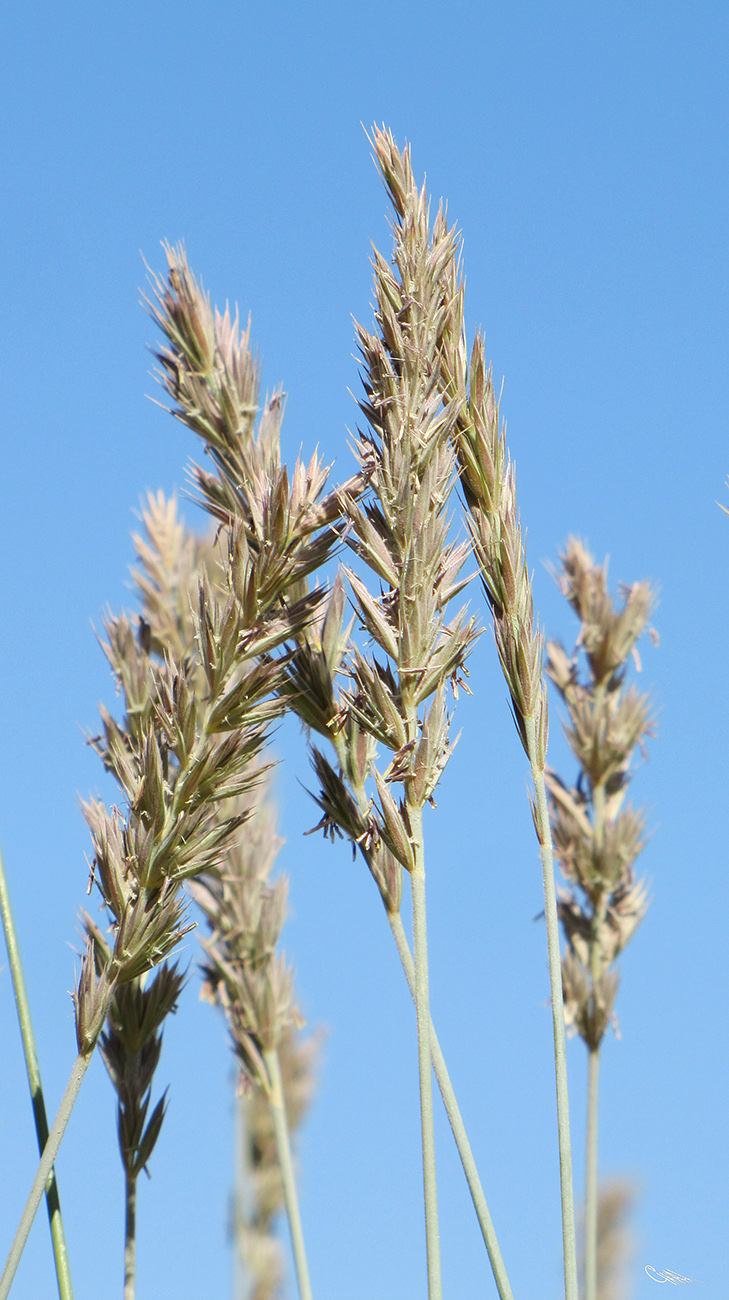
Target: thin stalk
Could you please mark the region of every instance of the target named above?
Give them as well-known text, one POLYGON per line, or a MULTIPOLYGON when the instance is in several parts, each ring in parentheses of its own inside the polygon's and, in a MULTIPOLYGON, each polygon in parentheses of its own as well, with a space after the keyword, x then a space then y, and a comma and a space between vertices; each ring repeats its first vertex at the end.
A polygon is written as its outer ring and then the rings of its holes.
POLYGON ((424 854, 422 831, 422 810, 416 803, 408 803, 415 864, 410 874, 412 887, 416 1017, 417 1021, 424 1196, 429 1300, 441 1300, 442 1292, 435 1156, 432 1086, 431 1045, 431 1021, 429 1003, 424 854))
MULTIPOLYGON (((39 1151, 41 1157, 48 1139, 48 1124, 39 1065, 22 965, 2 857, 0 852, 0 911, 2 918, 24 1053, 39 1151)), ((56 1174, 52 1168, 45 1189, 59 1296, 61 1300, 73 1300, 73 1291, 56 1174)))
POLYGON ((535 718, 533 714, 525 716, 528 753, 536 795, 535 818, 542 859, 553 1025, 558 1125, 565 1288, 565 1300, 578 1300, 575 1222, 564 1015, 559 930, 554 873, 552 839, 543 769, 540 763, 535 718))
POLYGON ((585 1232, 585 1300, 597 1300, 598 1197, 597 1155, 598 1141, 598 1091, 600 1052, 599 1047, 589 1052, 588 1079, 588 1095, 586 1157, 585 1232))
POLYGON ((134 1300, 135 1294, 136 1266, 136 1208, 137 1178, 127 1171, 125 1182, 125 1250, 124 1263, 125 1269, 124 1300, 134 1300))
MULTIPOLYGON (((501 1300, 514 1300, 512 1292, 472 1150, 431 1016, 430 1021, 430 1046, 433 1068, 468 1185, 501 1300)), ((415 968, 410 947, 399 912, 392 912, 385 904, 385 911, 414 1003, 416 1002, 415 968)), ((351 788, 360 810, 364 813, 368 810, 369 804, 364 786, 352 781, 351 788)), ((340 736, 336 734, 334 743, 342 770, 346 771, 346 752, 340 736)))
POLYGON ((299 1290, 301 1300, 313 1300, 307 1263, 294 1174, 280 1065, 277 1050, 263 1052, 270 1082, 269 1095, 286 1206, 290 1229, 299 1290))
POLYGON ((79 1054, 76 1059, 53 1125, 43 1152, 38 1169, 0 1280, 0 1300, 7 1300, 11 1287, 48 1179, 54 1164, 83 1079, 91 1059, 92 1053, 87 1055, 79 1054))
MULTIPOLYGON (((500 1300, 513 1300, 513 1295, 472 1151, 438 1039, 431 1019, 430 1026, 432 1063, 445 1108, 469 1188, 495 1279, 500 1300)), ((385 909, 413 1000, 415 1000, 415 970, 412 956, 400 915, 385 909)))

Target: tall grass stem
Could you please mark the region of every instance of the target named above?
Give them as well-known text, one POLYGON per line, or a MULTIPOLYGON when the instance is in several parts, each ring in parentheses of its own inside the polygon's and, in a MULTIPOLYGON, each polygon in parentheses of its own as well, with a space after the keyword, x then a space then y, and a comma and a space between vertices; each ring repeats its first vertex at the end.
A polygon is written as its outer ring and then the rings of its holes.
POLYGON ((307 1263, 294 1174, 282 1079, 277 1049, 264 1051, 264 1057, 270 1081, 270 1102, 286 1206, 290 1229, 300 1300, 313 1300, 307 1263))
POLYGON ((410 876, 412 890, 416 1016, 417 1020, 423 1166, 423 1175, 429 1300, 441 1300, 442 1291, 436 1176, 432 1085, 431 1042, 431 1023, 429 1001, 424 855, 422 833, 422 809, 414 803, 408 807, 416 865, 410 876))
MULTIPOLYGON (((433 1068, 468 1185, 501 1300, 513 1300, 513 1295, 474 1157, 444 1058, 431 1017, 430 1022, 430 1046, 433 1068)), ((416 1000, 415 967, 412 954, 399 911, 393 911, 385 904, 385 910, 414 1004, 416 1000)), ((369 803, 364 785, 353 781, 350 787, 361 812, 366 813, 369 803)), ((346 750, 340 733, 336 733, 333 741, 342 770, 347 771, 346 750)))
POLYGON ((588 1093, 586 1151, 585 1218, 585 1300, 597 1300, 598 1293, 597 1284, 598 1224, 598 1098, 600 1047, 589 1051, 588 1064, 588 1093))
MULTIPOLYGON (((470 1144, 443 1055, 431 1018, 430 1026, 431 1040, 431 1054, 434 1071, 470 1192, 491 1265, 500 1300, 513 1300, 513 1295, 470 1144)), ((415 970, 412 956, 400 915, 386 909, 389 922, 411 993, 415 1001, 415 970)))
POLYGON ((7 1300, 8 1296, 47 1182, 54 1164, 84 1077, 92 1056, 92 1052, 86 1055, 79 1053, 75 1061, 52 1128, 42 1154, 41 1160, 0 1280, 0 1300, 7 1300))
POLYGON ((536 800, 534 812, 542 859, 553 1025, 558 1127, 565 1287, 565 1300, 578 1300, 575 1219, 566 1054, 566 1043, 558 920, 551 831, 543 767, 540 761, 536 719, 533 713, 525 716, 527 748, 535 790, 536 800))
MULTIPOLYGON (((41 1157, 48 1139, 48 1123, 39 1065, 18 941, 13 918, 3 860, 0 852, 0 907, 25 1059, 38 1144, 41 1157)), ((73 1300, 73 1291, 56 1174, 52 1168, 45 1190, 58 1288, 60 1300, 73 1300)))
POLYGON ((125 1272, 124 1293, 124 1300, 134 1300, 135 1294, 136 1268, 136 1210, 137 1178, 127 1172, 125 1180, 125 1247, 124 1268, 125 1272))

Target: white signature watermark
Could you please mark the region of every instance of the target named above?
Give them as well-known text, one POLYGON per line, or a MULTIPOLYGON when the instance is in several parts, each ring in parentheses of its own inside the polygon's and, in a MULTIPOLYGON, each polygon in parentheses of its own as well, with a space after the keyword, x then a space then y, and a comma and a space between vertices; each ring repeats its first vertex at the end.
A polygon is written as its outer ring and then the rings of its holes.
POLYGON ((678 1274, 670 1270, 658 1270, 651 1266, 645 1266, 645 1273, 653 1280, 660 1283, 669 1282, 674 1285, 684 1285, 694 1282, 698 1282, 703 1285, 708 1285, 697 1279, 692 1279, 678 1274))

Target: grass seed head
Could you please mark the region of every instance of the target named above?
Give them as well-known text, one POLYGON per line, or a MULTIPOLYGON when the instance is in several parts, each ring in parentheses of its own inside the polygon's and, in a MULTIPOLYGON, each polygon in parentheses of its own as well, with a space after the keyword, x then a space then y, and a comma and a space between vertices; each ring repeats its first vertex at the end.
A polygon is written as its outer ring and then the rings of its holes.
POLYGON ((618 977, 610 968, 637 929, 648 907, 646 885, 635 878, 634 863, 645 842, 645 817, 625 802, 633 753, 654 730, 648 697, 625 682, 629 656, 636 657, 636 641, 645 628, 655 597, 647 582, 621 589, 623 607, 617 607, 607 589, 607 566, 598 566, 583 544, 571 538, 560 558, 559 587, 581 620, 577 644, 571 658, 559 643, 549 642, 547 671, 566 704, 569 719, 564 732, 580 767, 577 783, 571 788, 553 772, 546 772, 555 855, 571 888, 561 892, 558 908, 568 947, 562 970, 567 1022, 581 1035, 591 1051, 597 1050, 609 1022, 616 1024, 613 1009, 618 977), (581 654, 588 669, 584 679, 580 675, 581 654))

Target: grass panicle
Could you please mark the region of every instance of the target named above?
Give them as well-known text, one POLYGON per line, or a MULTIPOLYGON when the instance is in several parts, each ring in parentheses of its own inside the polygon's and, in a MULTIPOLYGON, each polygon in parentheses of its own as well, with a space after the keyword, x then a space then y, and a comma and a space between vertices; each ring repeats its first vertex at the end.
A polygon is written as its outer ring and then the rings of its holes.
POLYGON ((381 584, 375 596, 351 570, 348 575, 358 618, 383 658, 353 650, 349 662, 351 686, 344 694, 344 706, 361 729, 393 754, 386 771, 374 773, 385 843, 408 871, 412 888, 415 982, 418 1035, 428 1278, 430 1300, 440 1300, 441 1277, 432 1103, 429 994, 425 896, 425 862, 422 809, 432 796, 452 750, 444 693, 449 680, 456 681, 478 632, 463 608, 452 622, 446 622, 445 609, 464 584, 459 576, 468 554, 468 546, 450 544, 448 504, 457 466, 450 437, 457 411, 442 401, 437 382, 438 356, 447 315, 447 268, 457 255, 457 238, 441 206, 431 226, 427 190, 415 184, 408 148, 400 152, 388 131, 375 129, 371 138, 376 160, 394 207, 392 262, 373 250, 376 333, 356 324, 364 390, 360 408, 368 423, 354 447, 372 495, 364 506, 342 499, 351 526, 346 541, 381 584), (396 782, 404 793, 398 805, 386 787, 396 782))
MULTIPOLYGON (((366 656, 349 643, 343 573, 338 574, 325 608, 300 636, 288 666, 287 698, 308 728, 332 741, 339 770, 312 744, 312 760, 319 787, 315 796, 323 815, 318 827, 328 836, 345 835, 361 851, 378 886, 413 995, 417 995, 415 966, 400 916, 403 868, 419 891, 423 875, 422 808, 430 800, 451 752, 444 688, 449 682, 456 696, 467 675, 465 661, 479 631, 465 609, 447 623, 444 609, 469 581, 460 574, 471 548, 449 543, 448 497, 458 468, 452 438, 460 403, 443 401, 439 386, 439 357, 451 318, 451 281, 459 244, 441 206, 431 231, 426 193, 415 186, 408 149, 401 154, 388 132, 374 130, 376 159, 395 210, 393 268, 374 251, 376 335, 358 326, 369 431, 359 436, 357 452, 372 493, 365 503, 350 500, 344 505, 351 525, 346 541, 381 584, 375 596, 354 571, 346 570, 356 614, 380 653, 366 656), (378 742, 392 754, 389 766, 381 771, 376 762, 378 742), (339 689, 336 676, 349 675, 349 689, 339 689), (404 788, 398 800, 391 790, 396 782, 404 788)), ((502 1300, 509 1300, 511 1291, 485 1199, 453 1090, 428 1013, 426 1024, 436 1074, 462 1160, 502 1300)), ((436 1240, 432 1169, 429 1188, 431 1241, 436 1240)), ((421 1079, 430 1072, 421 1055, 421 1079)))
POLYGON ((588 1048, 588 1100, 585 1241, 585 1300, 598 1300, 598 1197, 597 1164, 598 1088, 601 1043, 611 1021, 618 1027, 613 1008, 620 978, 613 964, 639 926, 648 906, 646 883, 635 879, 634 863, 645 842, 645 814, 625 803, 634 753, 654 730, 649 698, 625 682, 630 658, 640 667, 636 644, 647 627, 655 596, 647 582, 622 588, 622 607, 617 607, 607 589, 607 566, 600 566, 580 542, 572 537, 560 557, 559 587, 580 620, 579 635, 571 657, 558 642, 549 642, 547 670, 568 710, 565 734, 580 769, 574 786, 567 785, 552 771, 546 772, 555 854, 569 888, 560 892, 558 907, 567 946, 561 967, 567 1030, 580 1035, 588 1048), (581 660, 586 667, 586 681, 580 672, 581 660))
POLYGON ((338 539, 339 495, 321 496, 326 475, 315 456, 307 469, 297 463, 290 491, 285 467, 278 467, 278 417, 271 403, 252 434, 257 380, 246 336, 214 318, 181 253, 169 250, 170 278, 152 309, 168 341, 159 354, 166 384, 179 401, 174 411, 205 437, 220 473, 199 478, 204 500, 227 527, 226 583, 221 592, 203 575, 192 611, 195 653, 182 660, 154 655, 146 619, 135 630, 126 616, 107 618, 105 650, 124 696, 126 715, 120 724, 102 709, 103 730, 93 743, 121 787, 126 808, 109 812, 97 799, 83 805, 93 838, 92 878, 100 891, 111 929, 109 963, 99 972, 89 939, 74 997, 79 1056, 32 1188, 0 1285, 1 1300, 6 1296, 79 1088, 118 986, 149 971, 173 951, 187 930, 182 883, 217 863, 238 822, 219 817, 219 805, 259 779, 252 765, 264 746, 271 720, 281 710, 275 694, 283 671, 280 652, 309 619, 321 597, 303 590, 305 575, 320 564, 338 539), (210 321, 215 341, 212 354, 199 352, 210 321), (202 696, 194 690, 200 665, 206 681, 202 696), (239 474, 246 465, 252 473, 242 488, 239 474), (237 506, 235 517, 215 501, 237 506))
POLYGON ((345 570, 359 622, 375 643, 375 654, 367 656, 349 643, 343 575, 340 571, 321 616, 305 629, 289 662, 288 700, 307 727, 328 738, 336 750, 338 769, 315 744, 311 746, 324 834, 345 836, 361 851, 378 886, 419 1014, 426 1209, 431 1295, 440 1289, 434 1167, 430 1121, 430 1059, 431 1055, 503 1300, 511 1293, 478 1174, 428 1009, 424 936, 422 808, 432 796, 452 749, 444 690, 449 682, 456 694, 466 675, 465 661, 479 631, 465 609, 447 623, 445 608, 469 581, 460 575, 470 547, 449 544, 448 500, 457 468, 451 438, 456 411, 442 402, 437 383, 437 362, 448 311, 446 268, 457 255, 457 238, 440 209, 431 230, 426 191, 415 186, 408 149, 401 154, 388 132, 374 130, 375 157, 395 208, 393 268, 374 250, 376 335, 358 325, 368 431, 360 434, 356 450, 372 494, 363 502, 342 502, 351 525, 346 542, 381 585, 376 596, 352 569, 345 570), (403 868, 414 887, 416 946, 421 945, 418 973, 400 917, 403 868), (376 762, 378 743, 391 752, 390 764, 381 770, 376 762), (350 677, 347 690, 338 686, 337 675, 350 677), (403 789, 399 800, 392 791, 396 783, 403 789))

